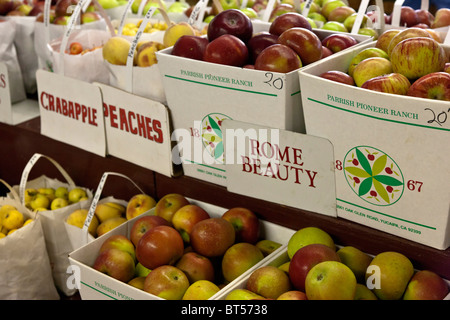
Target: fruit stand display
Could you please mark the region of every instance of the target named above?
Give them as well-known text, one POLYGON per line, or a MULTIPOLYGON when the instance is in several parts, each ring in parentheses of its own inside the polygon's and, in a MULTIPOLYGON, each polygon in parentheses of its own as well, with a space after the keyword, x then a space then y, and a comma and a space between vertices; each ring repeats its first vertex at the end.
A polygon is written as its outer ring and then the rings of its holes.
MULTIPOLYGON (((384 20, 381 27, 376 18, 383 1, 374 1, 376 9, 365 0, 352 7, 345 1, 247 1, 243 3, 223 0, 167 3, 163 0, 137 1, 101 1, 49 0, 23 4, 9 0, 1 0, 0 13, 18 25, 21 18, 32 19, 39 33, 35 44, 37 68, 34 93, 25 72, 21 71, 27 97, 13 102, 8 79, 19 75, 0 60, 0 120, 0 144, 4 153, 0 161, 0 179, 16 186, 27 214, 17 216, 20 223, 13 225, 15 211, 0 211, 0 241, 14 238, 31 228, 21 218, 33 214, 42 218, 43 233, 68 234, 68 238, 54 247, 72 246, 73 250, 62 255, 72 263, 55 283, 61 299, 228 300, 367 300, 450 299, 449 199, 446 190, 449 178, 444 168, 448 150, 443 139, 448 130, 447 116, 450 52, 447 22, 450 9, 442 8, 435 15, 406 7, 397 18, 402 28, 389 27, 389 15, 382 9, 384 20), (298 167, 272 162, 276 167, 263 167, 260 161, 246 164, 265 181, 250 193, 235 193, 236 178, 246 179, 225 162, 229 145, 223 129, 242 124, 242 128, 272 129, 295 134, 282 136, 285 140, 262 141, 267 150, 254 147, 260 141, 249 136, 250 152, 261 154, 275 150, 273 157, 298 167), (306 184, 299 176, 309 177, 310 189, 317 192, 306 203, 273 200, 257 193, 271 178, 286 182, 278 170, 282 166, 293 171, 297 185, 306 184), (418 139, 423 142, 422 158, 441 170, 436 174, 423 169, 412 160, 418 139), (312 137, 331 146, 335 154, 310 152, 312 137), (101 77, 90 78, 89 69, 76 66, 91 57, 92 66, 102 66, 101 77), (354 122, 356 111, 343 112, 355 102, 372 123, 354 122), (64 211, 63 230, 48 230, 46 223, 64 211), (313 204, 323 191, 336 192, 336 203, 328 204, 329 194, 321 199, 327 210, 313 204), (322 157, 327 177, 309 167, 316 157, 322 157), (422 128, 434 130, 433 142, 414 136, 422 128), (39 115, 22 116, 23 105, 32 110, 37 104, 39 115), (377 129, 368 142, 360 142, 369 126, 377 129), (192 139, 193 155, 180 143, 192 139), (93 35, 106 32, 89 44, 83 35, 93 35), (207 163, 197 168, 198 151, 207 163), (317 188, 314 182, 334 185, 327 189, 317 188), (35 160, 44 154, 53 164, 35 160), (409 126, 407 130, 394 129, 392 124, 409 126), (435 116, 426 124, 422 123, 430 112, 435 116), (426 111, 409 111, 413 105, 426 111), (328 108, 334 108, 332 124, 328 108), (58 35, 49 33, 59 27, 58 35)), ((303 189, 285 189, 283 184, 273 184, 285 191, 283 197, 293 197, 303 189)), ((11 190, 0 184, 0 196, 11 196, 11 190)))

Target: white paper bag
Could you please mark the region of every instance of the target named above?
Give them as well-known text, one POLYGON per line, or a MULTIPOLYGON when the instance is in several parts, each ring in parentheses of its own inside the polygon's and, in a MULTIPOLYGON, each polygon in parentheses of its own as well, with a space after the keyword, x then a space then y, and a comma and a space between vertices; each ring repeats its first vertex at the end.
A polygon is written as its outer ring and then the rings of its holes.
POLYGON ((19 195, 5 181, 0 180, 10 191, 12 198, 0 198, 0 207, 4 205, 11 205, 24 215, 25 219, 34 218, 34 221, 18 229, 13 233, 1 239, 0 240, 0 300, 55 300, 59 299, 59 295, 54 284, 50 263, 46 247, 43 231, 39 217, 34 217, 30 211, 20 203, 19 195))
MULTIPOLYGON (((68 296, 72 295, 78 290, 68 285, 68 281, 72 274, 67 270, 70 265, 68 257, 69 253, 74 251, 65 227, 64 222, 68 215, 78 209, 88 209, 92 200, 92 190, 81 187, 88 194, 88 200, 84 200, 55 210, 39 211, 37 215, 41 221, 48 253, 52 268, 52 272, 55 284, 58 289, 68 296)), ((49 157, 36 153, 28 162, 22 174, 20 185, 13 188, 19 193, 21 203, 24 205, 24 194, 26 188, 57 188, 62 186, 67 187, 69 191, 77 186, 67 173, 56 161, 49 157), (44 158, 50 161, 59 170, 66 180, 66 183, 48 177, 43 175, 33 180, 28 181, 28 175, 34 165, 40 158, 44 158)))
POLYGON ((22 75, 19 63, 16 49, 14 43, 14 39, 16 35, 16 28, 17 26, 14 20, 0 20, 0 60, 6 64, 8 71, 11 102, 12 103, 18 102, 26 99, 26 93, 24 88, 22 75))

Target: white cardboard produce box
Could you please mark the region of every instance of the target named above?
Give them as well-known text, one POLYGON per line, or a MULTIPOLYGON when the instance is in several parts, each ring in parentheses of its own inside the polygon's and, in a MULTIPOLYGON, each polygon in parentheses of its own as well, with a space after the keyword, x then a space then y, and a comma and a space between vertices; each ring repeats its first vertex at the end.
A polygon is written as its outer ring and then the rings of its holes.
MULTIPOLYGON (((83 300, 162 300, 162 299, 125 283, 117 280, 92 268, 100 248, 104 241, 109 237, 116 234, 121 234, 129 237, 130 231, 133 224, 141 215, 130 220, 84 246, 76 250, 69 255, 69 259, 71 263, 75 278, 80 277, 79 288, 80 295, 83 300)), ((291 235, 295 233, 295 230, 287 228, 261 220, 261 238, 269 239, 282 244, 276 251, 266 257, 252 268, 223 288, 226 288, 238 281, 253 269, 264 264, 266 260, 270 259, 281 250, 286 250, 287 243, 291 235)), ((227 209, 191 199, 188 199, 191 203, 199 205, 207 211, 211 217, 220 217, 227 209)), ((214 300, 220 293, 223 289, 209 299, 214 300)), ((154 214, 154 209, 143 214, 154 214)))
MULTIPOLYGON (((217 300, 226 300, 227 295, 236 289, 245 289, 246 285, 251 273, 247 273, 246 275, 242 277, 231 285, 225 288, 218 293, 216 297, 217 300)), ((282 249, 284 250, 280 250, 275 253, 269 258, 265 262, 264 264, 259 267, 268 265, 278 267, 285 263, 290 261, 286 248, 282 249)), ((450 281, 444 278, 444 280, 450 288, 450 281)), ((450 300, 450 293, 443 299, 446 300, 450 300)), ((337 249, 341 248, 341 246, 337 246, 337 249)), ((257 268, 252 269, 256 270, 257 268)), ((419 270, 414 270, 417 271, 419 270)))
MULTIPOLYGON (((450 171, 448 167, 450 152, 448 141, 450 128, 449 102, 381 93, 333 82, 317 76, 328 70, 338 70, 346 72, 351 59, 362 49, 375 46, 375 41, 336 56, 313 66, 299 70, 306 129, 307 134, 328 138, 334 146, 336 181, 337 207, 338 216, 420 243, 439 249, 447 249, 450 244, 450 171)), ((447 53, 450 48, 445 46, 447 53)))
MULTIPOLYGON (((226 186, 226 172, 224 164, 224 147, 222 142, 221 123, 225 118, 303 133, 305 129, 301 102, 299 81, 297 71, 293 71, 289 73, 278 73, 247 69, 205 62, 171 55, 172 47, 157 52, 158 65, 161 74, 168 106, 170 110, 174 128, 174 137, 178 142, 182 142, 180 162, 186 175, 221 185, 226 186)), ((335 32, 326 30, 313 30, 322 39, 335 32)), ((370 41, 371 37, 360 35, 353 35, 359 44, 370 41)), ((258 31, 263 28, 258 25, 258 31)), ((267 23, 266 28, 271 25, 267 23)))

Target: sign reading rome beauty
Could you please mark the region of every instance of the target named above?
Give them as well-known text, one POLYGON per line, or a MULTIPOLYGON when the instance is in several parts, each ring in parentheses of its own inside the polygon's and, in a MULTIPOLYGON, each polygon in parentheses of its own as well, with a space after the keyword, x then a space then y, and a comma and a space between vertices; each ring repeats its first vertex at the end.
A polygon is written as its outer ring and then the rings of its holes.
POLYGON ((103 111, 105 122, 107 146, 107 153, 154 171, 169 176, 173 175, 173 168, 171 156, 171 147, 169 117, 167 107, 156 101, 150 100, 104 84, 96 83, 101 88, 103 99, 103 111))
POLYGON ((284 130, 270 128, 233 120, 224 120, 222 124, 222 132, 224 132, 225 159, 227 176, 227 187, 229 191, 249 196, 331 216, 336 216, 336 200, 333 145, 326 139, 284 130))
POLYGON ((103 116, 102 97, 100 89, 96 86, 86 82, 42 70, 38 70, 36 75, 38 88, 38 100, 40 109, 41 121, 41 133, 54 139, 77 147, 102 156, 106 155, 106 141, 103 116))

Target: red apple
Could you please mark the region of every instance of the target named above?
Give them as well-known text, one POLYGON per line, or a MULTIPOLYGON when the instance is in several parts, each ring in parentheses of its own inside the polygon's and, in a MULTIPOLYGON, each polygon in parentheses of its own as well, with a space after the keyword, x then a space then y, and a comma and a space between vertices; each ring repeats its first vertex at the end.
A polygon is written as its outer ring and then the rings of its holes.
POLYGON ((250 39, 253 33, 253 26, 250 18, 241 11, 236 9, 229 9, 221 12, 214 17, 209 23, 207 33, 207 37, 210 42, 219 37, 226 34, 235 36, 240 39, 245 43, 250 39))
POLYGON ((342 6, 334 9, 329 13, 328 20, 331 21, 337 21, 342 23, 344 22, 346 18, 355 13, 356 13, 355 9, 349 6, 342 6))
POLYGON ((179 232, 185 243, 190 243, 190 235, 195 224, 202 220, 210 218, 210 215, 204 209, 197 205, 193 204, 189 204, 177 210, 173 216, 172 221, 173 227, 179 232))
POLYGON ((0 15, 5 15, 7 14, 14 9, 14 0, 0 0, 0 15))
POLYGON ((267 299, 276 299, 282 294, 293 289, 288 275, 282 270, 274 266, 270 265, 266 265, 258 268, 252 272, 248 278, 245 289, 249 290, 267 299))
POLYGON ((88 11, 90 12, 83 12, 81 15, 81 23, 84 24, 93 22, 98 21, 102 19, 102 17, 98 12, 92 11, 88 11))
POLYGON ((334 53, 341 51, 357 44, 358 43, 355 38, 350 35, 346 34, 332 34, 325 37, 322 41, 322 45, 326 47, 332 51, 334 53))
POLYGON ((408 284, 403 297, 403 300, 443 300, 449 292, 449 286, 440 276, 433 272, 428 270, 421 270, 414 274, 408 284))
POLYGON ((263 31, 252 36, 252 38, 248 41, 247 45, 249 52, 250 63, 254 63, 256 61, 256 57, 258 56, 260 52, 269 46, 278 43, 278 36, 270 33, 268 32, 263 31))
POLYGON ((435 17, 433 22, 432 23, 431 28, 438 28, 448 26, 450 25, 450 8, 439 8, 435 13, 435 17))
POLYGON ((215 39, 208 43, 205 50, 204 57, 204 61, 214 63, 226 65, 233 66, 241 67, 247 63, 249 55, 247 47, 243 41, 237 37, 229 34, 224 34, 219 37, 215 39))
POLYGON ((408 91, 411 85, 410 81, 403 75, 399 73, 392 73, 383 75, 372 78, 364 82, 361 87, 362 88, 375 91, 394 94, 405 95, 408 91))
POLYGON ((139 241, 144 234, 149 230, 159 225, 163 225, 170 226, 169 222, 160 216, 148 215, 138 218, 133 224, 130 231, 130 239, 133 244, 137 247, 139 241))
POLYGON ((287 73, 293 71, 302 67, 302 62, 300 58, 293 49, 287 46, 280 44, 275 44, 264 49, 259 55, 256 60, 254 65, 256 70, 261 70, 274 72, 287 73))
POLYGON ((72 42, 69 47, 69 53, 73 55, 78 54, 80 54, 83 50, 83 49, 82 45, 78 42, 72 42))
POLYGON ((322 45, 322 59, 332 55, 334 53, 331 50, 326 47, 322 45))
POLYGON ((269 18, 269 22, 273 22, 277 17, 285 14, 288 13, 296 12, 294 6, 288 3, 278 3, 280 4, 276 4, 274 9, 273 9, 269 18))
POLYGON ((186 275, 179 269, 173 266, 169 265, 163 265, 153 270, 152 270, 146 278, 144 284, 144 291, 164 299, 169 300, 181 300, 185 292, 189 286, 189 281, 186 275))
POLYGON ((434 17, 432 13, 431 14, 428 10, 422 9, 417 9, 415 10, 417 18, 417 23, 420 24, 426 24, 429 28, 434 20, 434 17))
POLYGON ((401 7, 400 16, 400 26, 412 27, 418 23, 418 19, 416 11, 411 7, 409 6, 403 6, 401 7))
POLYGON ((353 78, 348 74, 344 72, 336 70, 331 70, 323 73, 319 75, 320 77, 333 81, 353 86, 355 85, 353 78))
POLYGON ((420 28, 412 27, 400 31, 399 33, 393 36, 389 44, 386 52, 387 52, 389 56, 391 55, 392 51, 396 45, 402 41, 407 39, 409 38, 424 37, 431 38, 431 35, 425 30, 420 28))
POLYGON ((272 21, 269 29, 269 33, 279 36, 285 31, 291 28, 296 27, 301 27, 309 30, 313 30, 312 29, 310 22, 302 15, 296 12, 290 12, 279 16, 272 21))
POLYGON ((250 210, 246 208, 240 207, 236 207, 230 209, 223 214, 222 218, 232 223, 236 233, 235 242, 246 242, 254 244, 258 241, 260 232, 260 222, 258 217, 250 210))
POLYGON ((78 2, 78 0, 58 0, 55 6, 55 13, 56 17, 63 16, 70 16, 72 13, 73 12, 67 9, 71 6, 76 6, 78 2))
POLYGON ((187 252, 179 259, 175 266, 184 272, 188 278, 191 284, 199 280, 206 280, 214 282, 215 278, 215 272, 213 264, 210 259, 195 252, 187 252))
POLYGON ((171 225, 172 218, 175 212, 180 208, 190 203, 183 195, 175 193, 170 193, 172 194, 167 194, 162 197, 157 203, 155 207, 155 214, 167 220, 171 225))
POLYGON ((448 101, 450 101, 450 74, 445 72, 432 72, 434 73, 427 74, 421 77, 414 82, 409 89, 407 93, 408 96, 448 101))
POLYGON ((69 21, 70 17, 68 16, 58 16, 53 19, 52 24, 59 25, 67 25, 69 21))
POLYGON ((419 37, 415 38, 410 38, 402 41, 395 46, 391 52, 390 56, 393 72, 405 75, 409 80, 413 80, 434 72, 438 72, 443 70, 446 60, 444 49, 440 46, 438 42, 431 38, 419 37))
POLYGON ((184 243, 179 233, 172 227, 161 225, 162 226, 157 226, 147 231, 140 239, 136 248, 136 258, 143 266, 151 270, 165 264, 173 264, 184 254, 184 243))
POLYGON ((198 60, 203 60, 204 53, 206 48, 206 45, 210 42, 205 38, 200 36, 194 35, 183 35, 176 41, 172 49, 172 55, 193 59, 198 60))
POLYGON ((102 252, 113 248, 128 252, 135 262, 136 259, 135 251, 135 247, 134 245, 126 236, 122 235, 112 235, 105 240, 101 246, 98 252, 100 253, 102 252))
POLYGON ((233 245, 235 241, 235 231, 233 225, 228 221, 222 218, 210 218, 201 221, 194 225, 191 234, 191 245, 194 251, 209 258, 223 255, 229 247, 233 245))
POLYGON ((447 62, 444 66, 444 70, 442 71, 449 73, 450 73, 450 62, 447 62))
POLYGON ((289 276, 292 283, 294 287, 298 290, 305 292, 305 280, 308 273, 311 268, 320 262, 327 261, 336 261, 340 262, 340 259, 336 252, 336 251, 325 245, 321 244, 311 244, 303 247, 297 250, 293 256, 290 262, 289 267, 289 276))
POLYGON ((280 295, 277 299, 278 300, 307 300, 306 294, 303 292, 296 290, 290 290, 280 295))
POLYGON ((347 6, 345 2, 338 0, 334 0, 332 1, 328 1, 323 4, 321 9, 321 13, 327 20, 331 20, 329 18, 330 13, 337 8, 347 6))
POLYGON ((101 252, 97 257, 93 265, 93 268, 98 271, 108 275, 120 281, 127 282, 134 278, 135 272, 135 262, 129 253, 119 249, 113 248, 101 252))
POLYGON ((321 41, 317 35, 313 32, 304 28, 295 27, 285 31, 279 36, 278 41, 281 44, 288 46, 294 50, 299 56, 304 66, 317 61, 322 58, 322 45, 321 41))
POLYGON ((378 38, 376 42, 375 47, 380 49, 386 52, 387 54, 389 45, 394 36, 401 32, 401 30, 399 29, 390 29, 385 31, 378 37, 378 38))

